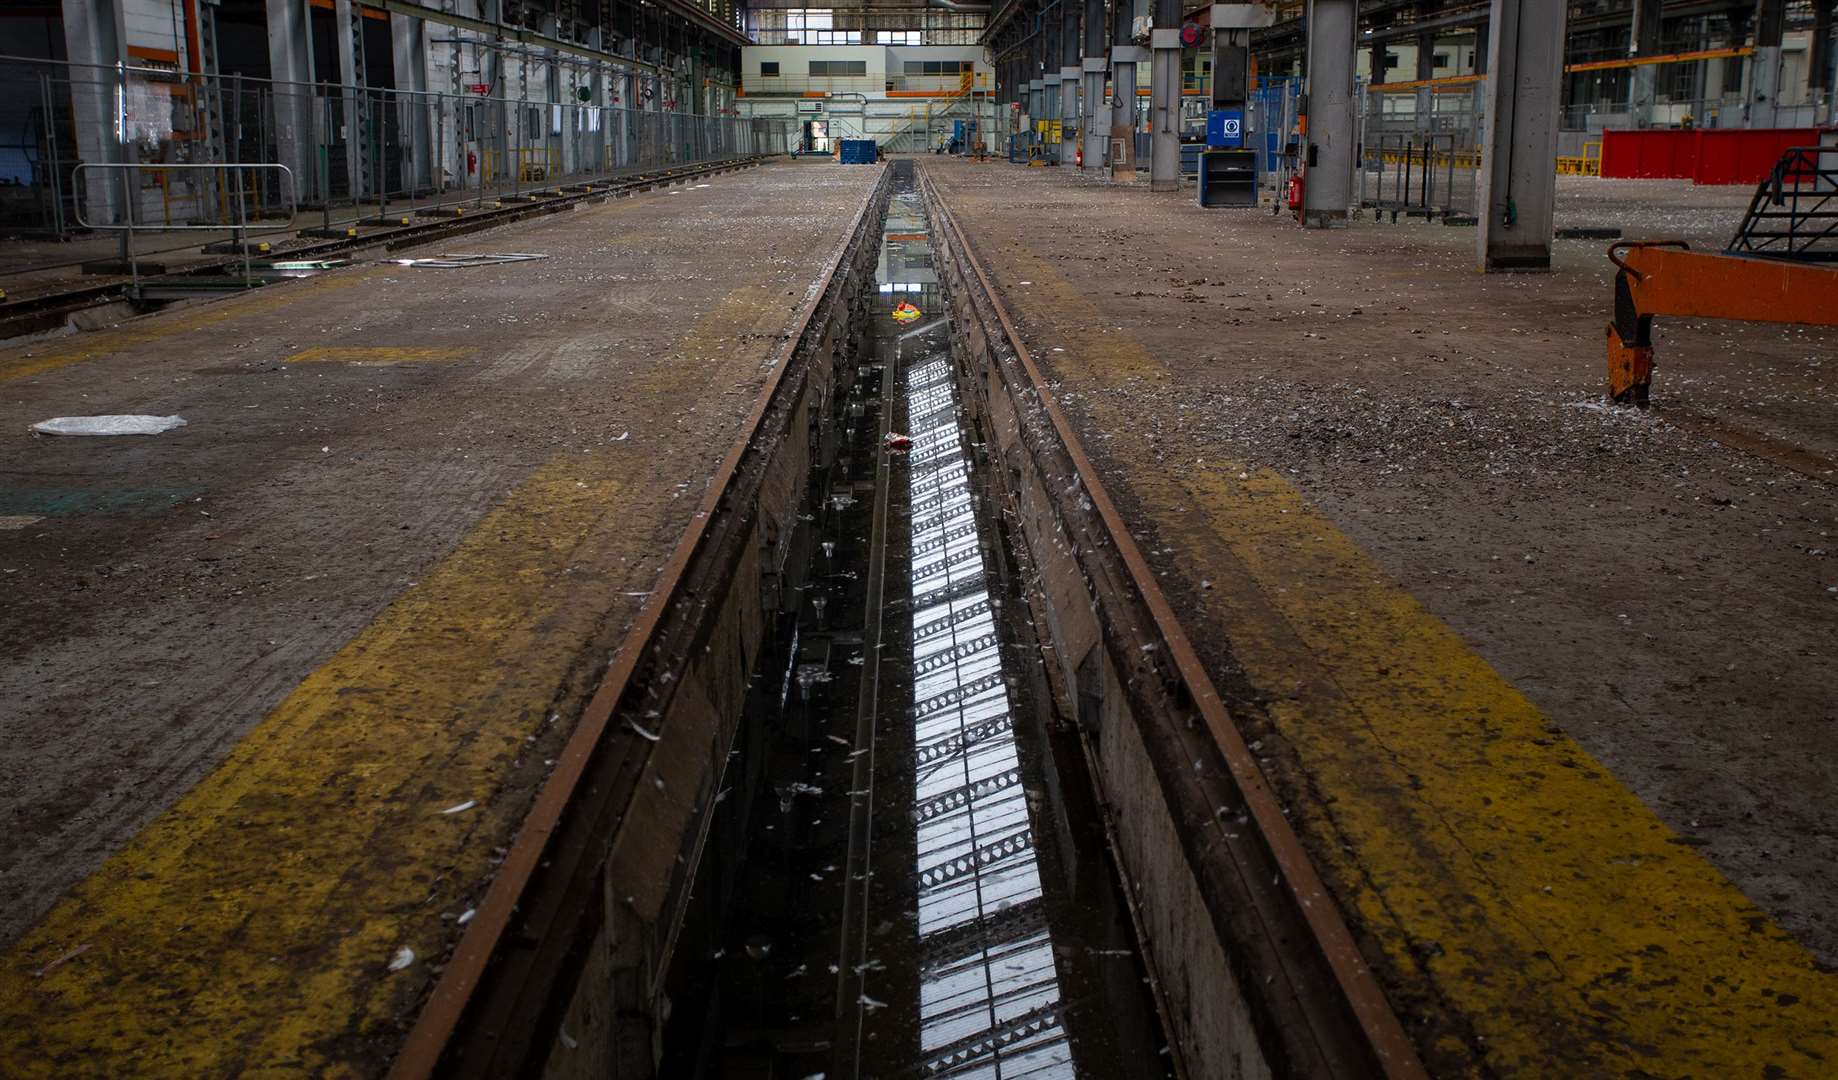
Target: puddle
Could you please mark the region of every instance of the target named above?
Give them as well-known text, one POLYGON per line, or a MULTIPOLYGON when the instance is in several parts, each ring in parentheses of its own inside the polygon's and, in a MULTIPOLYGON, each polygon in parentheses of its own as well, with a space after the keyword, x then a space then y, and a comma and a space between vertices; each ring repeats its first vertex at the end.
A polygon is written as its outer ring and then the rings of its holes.
POLYGON ((662 1074, 687 1076, 1152 1077, 1171 1074, 1075 738, 1049 735, 1040 710, 1039 662, 1019 613, 958 386, 946 306, 934 267, 923 205, 907 173, 896 178, 863 336, 832 397, 833 464, 814 479, 796 548, 809 553, 790 592, 796 598, 769 639, 724 786, 758 795, 724 804, 696 892, 726 900, 711 925, 686 929, 662 1074))

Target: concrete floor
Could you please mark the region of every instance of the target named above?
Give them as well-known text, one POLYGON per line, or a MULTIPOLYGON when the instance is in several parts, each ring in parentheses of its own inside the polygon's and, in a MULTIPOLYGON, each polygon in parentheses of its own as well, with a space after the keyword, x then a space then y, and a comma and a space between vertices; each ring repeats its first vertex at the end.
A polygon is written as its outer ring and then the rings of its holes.
MULTIPOLYGON (((1779 924, 1782 963, 1811 981, 1811 959, 1838 964, 1838 832, 1827 809, 1838 796, 1838 605, 1833 474, 1812 477, 1691 433, 1708 417, 1828 459, 1838 455, 1838 332, 1660 319, 1652 414, 1606 407, 1603 329, 1613 302, 1605 241, 1559 241, 1554 274, 1486 277, 1475 272, 1474 229, 1359 221, 1344 230, 1305 232, 1268 212, 1203 211, 1181 198, 1118 191, 1059 170, 927 161, 940 188, 1131 518, 1145 547, 1348 909, 1406 981, 1442 986, 1460 1020, 1404 993, 1397 1003, 1410 1024, 1451 1023, 1428 1056, 1437 1070, 1549 1068, 1565 1038, 1582 1047, 1637 1032, 1565 1029, 1559 1004, 1504 974, 1557 954, 1566 973, 1619 968, 1593 924, 1623 918, 1615 904, 1529 913, 1514 888, 1610 893, 1622 883, 1585 882, 1621 842, 1514 814, 1565 789, 1532 761, 1591 778, 1568 808, 1581 817, 1608 786, 1618 790, 1600 814, 1671 830, 1670 851, 1697 851, 1779 924), (1385 768, 1360 754, 1390 755, 1401 786, 1376 795, 1363 787, 1385 768), (1510 944, 1512 920, 1541 929, 1543 946, 1510 944), (1478 852, 1473 888, 1448 889, 1478 852), (1515 862, 1520 837, 1544 847, 1515 862), (1505 1033, 1543 1030, 1515 1046, 1505 1033)), ((1562 178, 1558 225, 1620 226, 1629 237, 1678 237, 1718 250, 1739 221, 1748 190, 1562 178)), ((1702 932, 1667 895, 1627 897, 1629 929, 1663 945, 1702 932)), ((1607 1068, 1610 1052, 1571 1061, 1580 1070, 1607 1068)), ((1617 1008, 1585 988, 1578 1009, 1617 1008)), ((1662 876, 1629 887, 1678 890, 1662 876)))
MULTIPOLYGON (((1390 973, 1434 1071, 1530 1075, 1636 1069, 1611 1043, 1680 1045, 1701 1075, 1765 1064, 1790 1035, 1828 1046, 1832 999, 1809 965, 1838 963, 1838 834, 1826 809, 1838 794, 1838 606, 1833 483, 1818 462, 1838 457, 1838 333, 1662 319, 1652 414, 1605 407, 1602 332, 1612 301, 1603 241, 1561 241, 1553 274, 1490 278, 1474 273, 1473 230, 1414 222, 1304 233, 1280 216, 1213 211, 1048 170, 924 158, 1083 435, 1375 962, 1390 973), (1732 1051, 1717 1031, 1678 1034, 1664 983, 1697 989, 1646 951, 1711 956, 1705 937, 1746 952, 1739 967, 1686 973, 1771 993, 1713 1011, 1755 1037, 1732 1051), (1811 475, 1700 435, 1708 419, 1798 450, 1811 475)), ((443 250, 546 252, 546 261, 440 272, 373 263, 263 292, 0 352, 0 699, 8 703, 0 779, 0 938, 9 976, 60 968, 58 979, 0 982, 0 1061, 78 1043, 72 1032, 104 1023, 122 1063, 154 1046, 163 1071, 208 1075, 283 1057, 312 1067, 385 1052, 565 733, 562 728, 634 613, 761 384, 764 363, 879 171, 787 163, 468 237, 443 250), (146 439, 56 439, 28 432, 38 419, 104 412, 180 413, 188 427, 146 439), (178 998, 215 1039, 161 1035, 178 998), (167 1005, 115 1010, 123 985, 167 1005), (419 960, 380 976, 405 942, 419 960)), ((1719 248, 1739 217, 1746 190, 1562 179, 1559 225, 1602 225, 1719 248)), ((52 1072, 108 1071, 104 1058, 45 1058, 52 1072)))
MULTIPOLYGON (((526 182, 462 189, 357 206, 343 205, 298 210, 292 218, 280 216, 251 221, 245 234, 250 243, 269 243, 271 252, 254 258, 272 258, 324 242, 324 238, 301 235, 304 229, 355 229, 361 238, 390 233, 403 218, 420 225, 427 221, 415 215, 430 208, 475 210, 506 196, 526 195, 560 185, 590 182, 586 177, 565 177, 548 186, 526 182), (374 219, 385 224, 360 224, 374 219)), ((123 233, 73 230, 63 238, 35 235, 8 237, 0 248, 0 292, 11 302, 130 280, 129 274, 95 274, 84 271, 84 263, 107 263, 121 259, 123 233)), ((230 255, 202 251, 207 246, 236 240, 234 229, 193 229, 185 220, 160 218, 133 234, 132 247, 144 275, 162 270, 173 273, 225 261, 230 255)), ((664 168, 660 165, 647 170, 629 168, 606 177, 664 168)))
MULTIPOLYGON (((0 996, 0 1058, 18 1060, 16 1038, 80 1047, 82 1030, 117 1024, 116 1048, 166 1072, 220 1075, 253 1060, 345 1061, 400 1022, 517 823, 566 726, 640 604, 762 385, 773 351, 865 200, 880 170, 784 163, 467 237, 443 250, 543 252, 546 260, 461 270, 411 269, 380 261, 253 294, 0 352, 0 571, 6 583, 0 676, 8 739, 0 764, 0 931, 10 973, 40 969, 80 944, 95 945, 58 986, 15 980, 0 996), (90 439, 35 436, 28 426, 51 416, 120 412, 183 415, 188 426, 157 437, 90 439), (196 1040, 149 1036, 174 1022, 155 1007, 111 1016, 107 986, 144 986, 150 1000, 203 993, 186 1014, 215 1033, 196 1040), (406 943, 423 961, 383 979, 383 963, 406 943), (281 1023, 254 1002, 290 1012, 281 1023)), ((108 1060, 85 1056, 60 1067, 108 1072, 108 1060)))

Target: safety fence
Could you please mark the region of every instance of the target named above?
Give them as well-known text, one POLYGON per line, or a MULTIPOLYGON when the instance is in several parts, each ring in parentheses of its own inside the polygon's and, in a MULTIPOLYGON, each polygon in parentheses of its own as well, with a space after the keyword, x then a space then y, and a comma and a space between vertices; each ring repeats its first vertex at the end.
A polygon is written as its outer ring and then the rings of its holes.
POLYGON ((194 74, 156 67, 100 66, 0 56, 0 130, 14 135, 0 144, 0 232, 63 237, 97 223, 233 225, 279 217, 293 204, 331 219, 333 207, 371 208, 390 216, 636 171, 749 155, 787 153, 795 147, 798 124, 789 120, 698 114, 665 107, 675 89, 642 72, 607 68, 565 101, 194 74), (291 178, 285 191, 274 169, 236 168, 255 163, 283 166, 291 178), (134 168, 106 170, 79 167, 104 164, 134 168))
POLYGON ((1358 183, 1360 206, 1373 210, 1380 220, 1416 217, 1452 223, 1472 222, 1477 204, 1483 120, 1485 111, 1485 83, 1458 82, 1440 85, 1361 85, 1358 100, 1360 160, 1358 183))

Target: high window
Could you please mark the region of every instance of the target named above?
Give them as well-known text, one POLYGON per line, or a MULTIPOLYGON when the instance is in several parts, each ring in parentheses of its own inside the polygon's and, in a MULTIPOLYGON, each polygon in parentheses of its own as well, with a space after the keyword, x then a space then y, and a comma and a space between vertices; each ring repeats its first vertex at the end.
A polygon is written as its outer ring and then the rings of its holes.
POLYGON ((957 75, 973 70, 973 62, 968 60, 946 60, 942 61, 905 61, 904 66, 904 74, 908 76, 942 76, 957 75))

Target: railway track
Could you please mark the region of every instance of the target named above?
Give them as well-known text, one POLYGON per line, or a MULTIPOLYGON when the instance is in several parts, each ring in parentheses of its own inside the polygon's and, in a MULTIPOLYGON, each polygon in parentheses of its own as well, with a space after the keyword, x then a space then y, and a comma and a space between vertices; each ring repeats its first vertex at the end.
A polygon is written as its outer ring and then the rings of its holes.
MULTIPOLYGON (((1046 681, 1058 716, 1078 729, 1177 1059, 1189 1076, 1227 1075, 1255 1060, 1272 1075, 1422 1077, 1424 1068, 1188 639, 942 197, 922 180, 952 315, 966 405, 1007 517, 1020 528, 1016 559, 1028 587, 1029 624, 1049 648, 1046 681)), ((885 178, 805 300, 755 406, 589 704, 393 1063, 392 1077, 489 1076, 555 1071, 557 1041, 571 1050, 563 1073, 587 1069, 651 1076, 676 945, 724 786, 739 710, 791 549, 800 498, 822 458, 821 415, 871 284, 885 178)))
MULTIPOLYGON (((764 157, 747 157, 714 161, 569 185, 586 190, 566 191, 528 203, 517 203, 475 210, 456 217, 433 219, 366 232, 356 236, 314 240, 271 253, 262 260, 303 261, 348 255, 377 248, 393 252, 447 240, 586 203, 627 196, 656 188, 758 165, 764 157)), ((17 299, 0 304, 0 340, 58 329, 88 311, 124 303, 151 310, 171 301, 137 301, 132 282, 124 279, 17 299)), ((160 276, 161 280, 204 284, 221 275, 224 294, 243 290, 237 273, 244 264, 234 256, 229 256, 160 276)))

